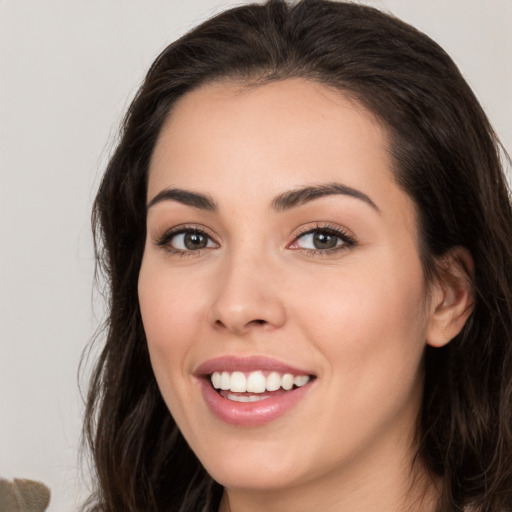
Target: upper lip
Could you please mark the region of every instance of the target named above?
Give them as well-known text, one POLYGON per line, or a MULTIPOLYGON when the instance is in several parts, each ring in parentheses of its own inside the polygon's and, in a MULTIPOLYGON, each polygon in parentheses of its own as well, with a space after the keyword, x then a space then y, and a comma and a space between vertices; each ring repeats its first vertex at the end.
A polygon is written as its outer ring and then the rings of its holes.
POLYGON ((196 369, 195 374, 200 376, 209 375, 215 372, 220 372, 224 371, 231 372, 237 371, 246 372, 250 372, 259 370, 272 372, 287 373, 294 375, 313 375, 310 371, 292 366, 276 359, 270 358, 266 356, 247 356, 243 357, 237 356, 221 356, 207 361, 203 363, 196 369))

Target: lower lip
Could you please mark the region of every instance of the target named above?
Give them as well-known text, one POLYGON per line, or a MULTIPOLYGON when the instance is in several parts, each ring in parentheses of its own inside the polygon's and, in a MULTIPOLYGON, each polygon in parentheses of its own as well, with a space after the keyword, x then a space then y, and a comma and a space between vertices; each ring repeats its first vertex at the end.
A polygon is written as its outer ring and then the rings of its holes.
POLYGON ((311 381, 304 386, 294 389, 280 395, 271 397, 255 402, 238 402, 227 399, 223 397, 213 388, 208 379, 202 378, 201 383, 202 394, 208 406, 215 416, 226 423, 241 426, 257 426, 265 424, 274 420, 283 415, 304 398, 313 382, 311 381))

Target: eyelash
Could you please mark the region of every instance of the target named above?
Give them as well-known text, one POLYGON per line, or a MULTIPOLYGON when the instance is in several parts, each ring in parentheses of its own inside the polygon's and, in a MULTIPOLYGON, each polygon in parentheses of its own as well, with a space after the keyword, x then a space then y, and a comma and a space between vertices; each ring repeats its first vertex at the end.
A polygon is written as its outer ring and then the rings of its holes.
POLYGON ((169 253, 177 255, 181 257, 186 257, 197 256, 210 249, 210 247, 193 250, 184 250, 175 248, 171 245, 171 241, 180 234, 192 233, 206 237, 209 241, 213 241, 214 244, 218 246, 217 242, 214 239, 205 229, 198 226, 182 226, 184 225, 169 229, 156 241, 156 245, 163 248, 169 252, 169 253))
MULTIPOLYGON (((296 235, 291 243, 287 245, 288 249, 301 251, 307 256, 323 256, 340 251, 349 249, 357 245, 356 239, 341 228, 326 224, 324 225, 316 224, 316 226, 304 228, 296 235), (290 248, 299 240, 314 233, 320 233, 336 237, 342 242, 331 248, 323 249, 290 248)), ((171 241, 180 234, 194 233, 205 237, 212 242, 218 247, 218 243, 214 239, 204 228, 192 225, 190 226, 178 226, 167 231, 155 242, 157 246, 164 248, 170 253, 183 257, 199 256, 213 247, 209 247, 193 250, 184 250, 175 248, 171 245, 171 241)))
POLYGON ((309 256, 324 256, 341 251, 349 249, 357 245, 355 238, 347 233, 346 231, 339 227, 337 227, 327 224, 322 225, 316 224, 313 228, 309 227, 305 228, 296 235, 292 243, 287 246, 289 247, 296 242, 307 235, 319 233, 337 237, 341 242, 340 244, 328 249, 313 249, 297 248, 292 250, 299 250, 309 256))

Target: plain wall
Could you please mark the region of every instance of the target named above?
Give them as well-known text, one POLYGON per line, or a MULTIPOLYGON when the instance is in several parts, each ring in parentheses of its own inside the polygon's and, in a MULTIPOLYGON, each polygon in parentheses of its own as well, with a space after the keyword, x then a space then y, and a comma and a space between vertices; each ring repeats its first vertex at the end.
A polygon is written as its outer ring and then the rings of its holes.
MULTIPOLYGON (((87 491, 76 459, 83 406, 78 387, 77 374, 81 353, 103 315, 101 304, 92 293, 94 261, 89 219, 92 199, 122 115, 150 63, 165 45, 200 21, 225 7, 239 3, 208 0, 43 0, 0 0, 0 476, 40 479, 52 488, 51 512, 68 512, 75 509, 87 491)), ((510 93, 512 80, 512 0, 449 0, 378 0, 368 3, 384 7, 431 35, 450 53, 474 89, 509 152, 512 148, 512 110, 510 93)))

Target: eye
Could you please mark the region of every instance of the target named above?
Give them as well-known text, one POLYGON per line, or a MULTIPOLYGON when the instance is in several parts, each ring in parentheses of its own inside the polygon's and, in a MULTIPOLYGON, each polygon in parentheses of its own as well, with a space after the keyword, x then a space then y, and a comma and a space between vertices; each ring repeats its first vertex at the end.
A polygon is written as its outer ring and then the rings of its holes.
POLYGON ((181 254, 189 252, 199 251, 203 249, 215 248, 217 245, 210 236, 200 229, 194 228, 183 228, 178 230, 171 230, 166 233, 157 241, 157 245, 165 247, 172 252, 181 253, 181 254))
POLYGON ((309 230, 299 235, 288 248, 295 249, 302 249, 315 252, 328 252, 351 247, 355 245, 355 240, 341 229, 330 226, 325 226, 309 230))

